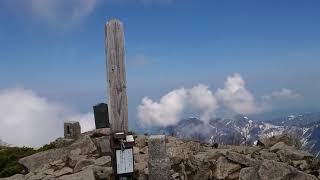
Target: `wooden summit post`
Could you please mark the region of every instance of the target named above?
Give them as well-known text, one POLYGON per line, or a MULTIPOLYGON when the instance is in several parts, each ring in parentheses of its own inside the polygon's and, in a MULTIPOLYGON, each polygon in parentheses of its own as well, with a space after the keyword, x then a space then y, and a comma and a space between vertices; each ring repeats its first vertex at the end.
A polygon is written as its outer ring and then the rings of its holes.
POLYGON ((126 84, 125 61, 124 34, 122 21, 121 23, 119 20, 111 20, 105 24, 105 42, 106 46, 107 66, 108 95, 109 99, 109 117, 111 130, 112 132, 123 131, 128 132, 128 108, 127 101, 126 84))

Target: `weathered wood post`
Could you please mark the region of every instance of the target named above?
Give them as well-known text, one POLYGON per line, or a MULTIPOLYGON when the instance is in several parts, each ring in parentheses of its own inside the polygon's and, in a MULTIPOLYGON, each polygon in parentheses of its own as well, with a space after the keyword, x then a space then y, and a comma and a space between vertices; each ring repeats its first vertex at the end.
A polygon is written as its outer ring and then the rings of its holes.
POLYGON ((123 24, 118 20, 111 20, 106 23, 105 30, 106 39, 105 40, 106 45, 107 67, 108 92, 109 104, 109 118, 111 130, 112 132, 123 131, 128 132, 128 112, 127 101, 126 84, 125 61, 125 52, 123 24))
POLYGON ((116 180, 131 180, 134 169, 133 153, 134 137, 128 131, 128 110, 127 101, 126 84, 125 61, 124 36, 123 25, 120 21, 116 20, 111 20, 106 23, 105 30, 106 39, 105 40, 106 45, 107 67, 108 93, 109 103, 108 102, 109 114, 109 118, 111 130, 110 144, 112 151, 113 167, 115 171, 116 175, 116 180))

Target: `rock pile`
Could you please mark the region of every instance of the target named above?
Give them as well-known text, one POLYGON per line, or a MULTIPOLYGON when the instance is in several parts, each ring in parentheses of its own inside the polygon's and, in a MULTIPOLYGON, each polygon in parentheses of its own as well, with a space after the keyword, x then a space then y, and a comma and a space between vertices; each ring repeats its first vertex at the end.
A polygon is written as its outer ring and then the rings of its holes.
MULTIPOLYGON (((166 138, 167 148, 167 154, 170 161, 170 167, 169 179, 192 180, 224 179, 231 180, 278 180, 282 179, 299 180, 317 180, 319 175, 319 169, 318 165, 314 163, 313 156, 306 152, 297 150, 295 142, 290 136, 283 135, 279 136, 260 140, 257 146, 250 147, 246 146, 235 146, 225 145, 213 146, 209 144, 205 144, 195 141, 180 140, 170 136, 166 138)), ((66 146, 35 154, 28 157, 22 158, 19 162, 25 166, 30 172, 25 175, 20 174, 4 179, 11 180, 47 180, 51 179, 68 180, 85 180, 114 179, 113 169, 111 165, 110 147, 107 135, 97 135, 96 131, 80 135, 79 139, 70 144, 69 140, 66 146)), ((134 178, 140 180, 145 180, 149 178, 148 161, 148 141, 147 136, 136 136, 136 145, 133 150, 135 163, 134 168, 134 178)), ((62 139, 59 139, 60 144, 64 144, 62 139)))

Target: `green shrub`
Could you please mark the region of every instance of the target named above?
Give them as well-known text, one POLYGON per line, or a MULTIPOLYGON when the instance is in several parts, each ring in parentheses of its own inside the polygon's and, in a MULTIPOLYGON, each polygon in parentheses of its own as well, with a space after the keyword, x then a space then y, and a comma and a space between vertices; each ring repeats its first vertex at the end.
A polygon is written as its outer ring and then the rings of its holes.
POLYGON ((8 177, 14 175, 14 174, 23 173, 24 167, 18 163, 19 159, 39 152, 46 151, 50 149, 56 148, 54 144, 50 143, 51 144, 47 144, 36 150, 32 148, 26 147, 2 147, 2 149, 0 149, 0 178, 4 177, 8 177))

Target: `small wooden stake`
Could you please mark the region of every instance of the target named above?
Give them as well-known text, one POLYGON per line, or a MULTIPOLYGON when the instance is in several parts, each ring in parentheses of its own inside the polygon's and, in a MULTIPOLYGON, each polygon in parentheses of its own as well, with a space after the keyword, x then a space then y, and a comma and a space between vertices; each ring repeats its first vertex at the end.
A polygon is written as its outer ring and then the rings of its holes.
POLYGON ((125 64, 124 60, 125 56, 124 41, 124 36, 123 25, 121 21, 115 20, 111 20, 106 23, 105 30, 106 39, 105 40, 106 45, 107 67, 108 90, 109 104, 109 115, 110 125, 112 132, 121 131, 128 131, 128 107, 127 102, 126 83, 125 64))

